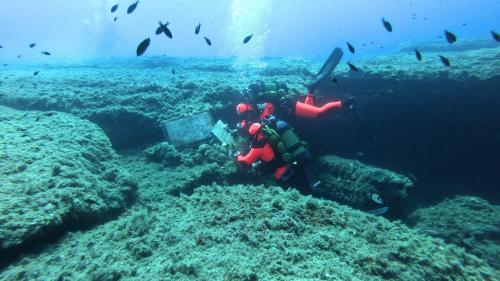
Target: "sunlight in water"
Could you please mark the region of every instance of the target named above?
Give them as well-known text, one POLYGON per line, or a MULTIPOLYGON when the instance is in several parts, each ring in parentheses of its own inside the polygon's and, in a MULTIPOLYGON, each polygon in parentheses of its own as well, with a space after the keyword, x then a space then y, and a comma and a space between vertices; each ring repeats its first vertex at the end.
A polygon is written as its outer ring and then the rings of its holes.
POLYGON ((264 52, 264 43, 270 31, 268 24, 268 20, 270 17, 272 12, 273 0, 233 0, 231 4, 231 16, 230 21, 224 33, 225 39, 225 46, 222 52, 223 55, 235 55, 238 57, 253 58, 261 56, 264 52), (254 35, 248 44, 243 44, 243 39, 250 34, 254 35))

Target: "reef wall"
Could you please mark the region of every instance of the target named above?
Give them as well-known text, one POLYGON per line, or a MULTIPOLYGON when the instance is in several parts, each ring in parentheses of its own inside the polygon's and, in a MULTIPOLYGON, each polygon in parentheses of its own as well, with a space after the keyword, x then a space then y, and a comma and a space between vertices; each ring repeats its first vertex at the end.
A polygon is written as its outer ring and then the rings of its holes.
MULTIPOLYGON (((335 154, 405 173, 410 173, 421 183, 440 182, 443 193, 447 186, 453 186, 452 193, 474 186, 475 194, 488 193, 495 181, 500 152, 499 140, 500 98, 498 94, 500 59, 500 47, 481 43, 463 43, 467 47, 461 48, 459 43, 451 48, 443 45, 419 46, 423 51, 423 61, 417 61, 411 49, 354 63, 360 71, 352 72, 343 62, 335 72, 338 84, 328 81, 318 89, 318 103, 333 99, 345 99, 350 96, 354 97, 355 109, 328 114, 317 120, 303 120, 287 117, 301 135, 310 143, 315 155, 335 154), (451 62, 451 67, 447 68, 439 62, 438 53, 447 56, 451 62)), ((64 111, 95 122, 106 132, 117 150, 140 149, 162 141, 164 137, 160 128, 161 123, 209 110, 216 119, 221 118, 231 123, 235 121, 234 106, 240 101, 238 93, 255 80, 286 82, 291 89, 303 93, 307 92, 301 83, 312 76, 322 63, 295 58, 266 58, 257 63, 236 61, 232 58, 192 58, 148 57, 139 59, 116 59, 89 61, 77 63, 45 65, 36 79, 31 73, 43 66, 32 65, 16 68, 4 67, 1 72, 5 79, 0 86, 0 104, 20 109, 53 110, 64 111), (172 67, 177 71, 171 75, 172 67)))

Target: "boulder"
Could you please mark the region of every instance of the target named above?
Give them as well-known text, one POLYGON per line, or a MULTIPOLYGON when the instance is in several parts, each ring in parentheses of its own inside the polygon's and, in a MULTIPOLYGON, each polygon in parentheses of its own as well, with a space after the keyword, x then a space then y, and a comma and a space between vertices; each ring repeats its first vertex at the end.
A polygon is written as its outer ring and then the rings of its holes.
POLYGON ((44 235, 63 229, 68 226, 75 226, 79 227, 102 220, 111 214, 124 208, 134 197, 136 185, 115 162, 117 157, 108 138, 98 126, 90 122, 65 113, 47 112, 23 112, 0 106, 0 202, 0 252, 25 245, 32 242, 45 239, 44 235))

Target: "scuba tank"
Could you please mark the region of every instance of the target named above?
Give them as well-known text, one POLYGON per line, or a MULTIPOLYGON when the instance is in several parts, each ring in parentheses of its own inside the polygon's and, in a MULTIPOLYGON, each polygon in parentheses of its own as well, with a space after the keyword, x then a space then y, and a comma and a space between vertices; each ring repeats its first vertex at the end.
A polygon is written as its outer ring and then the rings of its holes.
POLYGON ((302 163, 306 161, 311 158, 310 152, 306 149, 307 143, 301 140, 298 136, 294 131, 292 127, 289 126, 287 122, 281 120, 276 122, 276 130, 272 129, 269 125, 265 125, 262 130, 266 139, 277 152, 282 155, 282 159, 285 163, 290 164, 298 164, 302 163))
POLYGON ((249 85, 248 89, 257 100, 266 101, 277 101, 287 96, 288 92, 288 88, 285 83, 275 82, 269 82, 265 83, 261 81, 253 83, 249 85))

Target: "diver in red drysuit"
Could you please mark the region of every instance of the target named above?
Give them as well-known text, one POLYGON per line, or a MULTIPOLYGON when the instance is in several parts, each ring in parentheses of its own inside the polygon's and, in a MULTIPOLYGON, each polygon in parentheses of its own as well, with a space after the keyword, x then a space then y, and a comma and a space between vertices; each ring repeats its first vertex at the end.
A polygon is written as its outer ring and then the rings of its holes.
POLYGON ((273 149, 271 145, 267 140, 264 135, 262 131, 263 125, 260 123, 253 123, 249 126, 248 133, 250 137, 251 135, 252 141, 249 152, 245 155, 237 155, 237 162, 244 165, 251 166, 258 161, 262 161, 266 165, 268 169, 274 170, 273 175, 276 181, 282 180, 285 181, 293 175, 293 173, 288 164, 282 162, 280 158, 276 157, 276 154, 273 149))

